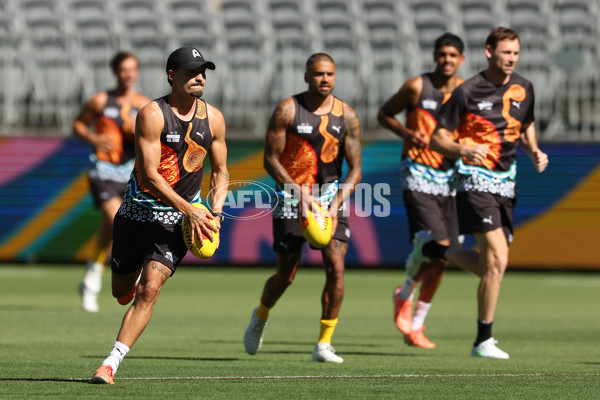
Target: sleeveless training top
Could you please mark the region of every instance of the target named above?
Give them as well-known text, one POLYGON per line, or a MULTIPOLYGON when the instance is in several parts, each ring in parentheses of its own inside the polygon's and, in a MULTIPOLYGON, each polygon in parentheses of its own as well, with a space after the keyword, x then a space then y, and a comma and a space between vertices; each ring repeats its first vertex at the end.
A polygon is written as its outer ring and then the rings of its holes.
POLYGON ((475 165, 462 158, 457 161, 457 191, 478 191, 491 193, 511 198, 516 196, 516 149, 523 125, 534 121, 534 93, 532 83, 516 73, 511 74, 508 84, 497 86, 486 78, 483 71, 468 80, 455 90, 451 98, 441 110, 439 120, 442 125, 451 130, 458 129, 460 144, 483 144, 490 147, 490 151, 481 165, 475 165))
POLYGON ((314 183, 321 185, 339 180, 341 176, 344 156, 344 152, 342 144, 346 133, 346 128, 343 110, 343 101, 334 97, 333 106, 330 112, 324 115, 317 115, 310 111, 305 102, 303 94, 293 96, 295 108, 295 115, 293 123, 286 133, 286 146, 280 157, 280 162, 298 185, 307 184, 312 187, 314 183))
MULTIPOLYGON (((408 141, 404 141, 403 148, 401 172, 402 186, 404 190, 415 191, 436 195, 448 196, 454 195, 454 191, 449 185, 453 175, 454 161, 428 148, 420 149, 408 141)), ((423 73, 422 78, 422 89, 421 94, 416 105, 412 105, 407 108, 407 114, 406 127, 426 133, 428 141, 436 127, 438 114, 442 106, 450 97, 452 93, 444 93, 434 86, 431 73, 423 73)))
POLYGON ((127 103, 123 104, 118 103, 116 99, 116 95, 114 91, 107 91, 107 102, 95 124, 95 133, 102 135, 110 135, 115 146, 115 150, 110 152, 106 152, 98 150, 93 154, 90 155, 91 164, 89 173, 91 177, 112 181, 126 183, 133 166, 133 161, 135 157, 135 147, 133 141, 133 134, 135 122, 135 118, 139 110, 144 105, 144 97, 136 93, 131 104, 127 103))
MULTIPOLYGON (((176 116, 167 101, 167 96, 155 100, 163 112, 164 120, 164 127, 160 137, 161 145, 161 157, 158 172, 179 195, 187 201, 192 202, 200 201, 200 191, 203 174, 204 161, 213 140, 207 115, 207 104, 201 99, 196 99, 196 111, 190 121, 183 121, 176 116)), ((165 204, 158 199, 147 190, 140 181, 139 166, 137 162, 131 175, 124 200, 119 213, 133 219, 143 221, 158 221, 165 224, 174 224, 179 222, 182 216, 180 212, 165 204)))

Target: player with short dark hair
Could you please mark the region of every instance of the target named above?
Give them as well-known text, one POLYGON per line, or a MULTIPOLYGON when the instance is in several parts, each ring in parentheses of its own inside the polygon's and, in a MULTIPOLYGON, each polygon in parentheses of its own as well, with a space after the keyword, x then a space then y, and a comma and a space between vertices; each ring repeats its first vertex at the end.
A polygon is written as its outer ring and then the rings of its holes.
POLYGON ((206 69, 215 70, 215 63, 205 60, 199 51, 191 46, 176 49, 169 57, 166 68, 167 77, 172 86, 170 94, 153 101, 141 109, 138 115, 135 134, 136 156, 135 168, 128 183, 127 192, 115 218, 112 263, 112 293, 121 305, 126 305, 135 298, 125 315, 113 349, 92 378, 93 383, 114 384, 113 377, 122 360, 147 326, 162 287, 169 277, 173 275, 188 250, 182 236, 181 219, 186 217, 197 240, 202 240, 202 233, 212 241, 212 232, 218 232, 221 227, 222 218, 220 213, 226 197, 229 178, 226 162, 225 124, 222 112, 201 99, 206 81, 206 69), (210 205, 212 212, 196 207, 192 204, 200 201, 204 162, 207 154, 211 165, 210 205), (216 220, 215 226, 210 220, 216 220))
MULTIPOLYGON (((455 198, 455 191, 450 185, 453 175, 454 161, 430 149, 428 144, 437 122, 437 116, 441 107, 450 97, 453 90, 464 81, 458 75, 458 70, 464 59, 464 44, 459 37, 450 33, 446 33, 436 39, 433 54, 435 70, 407 80, 396 94, 391 97, 379 110, 378 117, 380 124, 404 139, 401 168, 401 179, 405 206, 409 223, 409 231, 411 240, 418 231, 427 230, 437 242, 446 245, 457 245, 459 237, 455 198), (406 110, 406 125, 398 121, 394 116, 406 110)), ((407 270, 408 276, 404 284, 395 289, 393 294, 394 306, 394 321, 409 345, 426 348, 436 347, 423 333, 425 319, 430 308, 435 293, 441 282, 447 261, 436 259, 424 265, 418 273, 413 270, 407 270), (412 310, 414 293, 419 283, 421 284, 419 296, 413 315, 412 310)))
POLYGON ((264 159, 264 167, 277 184, 278 204, 273 213, 274 250, 277 254, 277 272, 266 281, 258 307, 252 313, 251 320, 244 337, 245 350, 250 354, 256 354, 260 349, 269 312, 293 280, 300 264, 302 248, 305 241, 300 228, 300 210, 306 210, 314 201, 326 207, 333 220, 332 241, 321 250, 325 266, 326 280, 322 295, 321 331, 312 355, 312 361, 342 363, 344 358, 337 356, 330 340, 336 325, 344 293, 344 263, 350 232, 346 216, 343 212, 346 201, 362 177, 362 165, 359 118, 355 110, 332 94, 335 84, 335 63, 328 54, 318 53, 310 56, 306 63, 305 81, 308 85, 307 91, 285 99, 274 110, 267 132, 264 159), (348 164, 348 174, 342 183, 342 166, 344 157, 348 164))
POLYGON ((94 205, 101 213, 101 222, 95 247, 87 264, 86 273, 80 286, 83 310, 96 313, 99 309, 97 300, 102 284, 102 275, 109 256, 112 241, 113 219, 121 203, 134 162, 135 152, 133 140, 136 116, 140 108, 151 100, 137 92, 134 86, 138 76, 139 61, 133 53, 122 51, 115 54, 109 64, 117 80, 115 89, 95 93, 86 103, 78 116, 73 122, 74 134, 94 147, 94 153, 90 154, 90 166, 88 172, 89 182, 94 205), (88 129, 94 124, 94 130, 88 129))
POLYGON ((548 156, 538 148, 534 123, 534 93, 532 83, 514 72, 520 55, 519 33, 509 28, 499 27, 492 30, 486 41, 485 52, 488 63, 487 69, 466 81, 456 89, 448 102, 443 106, 438 119, 438 125, 431 139, 431 148, 449 157, 457 159, 456 170, 457 200, 461 233, 474 235, 479 251, 439 245, 424 231, 419 232, 415 240, 414 249, 407 262, 417 269, 423 262, 432 259, 444 259, 481 277, 477 294, 478 304, 478 332, 470 355, 477 357, 506 359, 510 356, 496 346, 497 341, 492 337, 492 326, 502 279, 508 264, 509 246, 512 241, 513 229, 513 212, 517 195, 516 184, 516 151, 519 141, 539 173, 543 172, 548 164, 548 156), (454 129, 459 131, 457 141, 453 134, 454 129))

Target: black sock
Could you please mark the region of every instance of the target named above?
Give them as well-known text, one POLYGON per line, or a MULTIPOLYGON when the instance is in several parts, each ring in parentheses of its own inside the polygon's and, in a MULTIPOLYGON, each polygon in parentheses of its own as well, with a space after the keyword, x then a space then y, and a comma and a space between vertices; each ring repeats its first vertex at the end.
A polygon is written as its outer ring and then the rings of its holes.
POLYGON ((423 255, 427 257, 439 259, 444 259, 445 252, 450 246, 445 246, 438 243, 434 241, 429 241, 423 245, 422 250, 423 255))
POLYGON ((492 337, 492 322, 484 322, 478 319, 477 321, 478 327, 478 332, 476 340, 474 344, 474 346, 478 346, 479 344, 492 337))

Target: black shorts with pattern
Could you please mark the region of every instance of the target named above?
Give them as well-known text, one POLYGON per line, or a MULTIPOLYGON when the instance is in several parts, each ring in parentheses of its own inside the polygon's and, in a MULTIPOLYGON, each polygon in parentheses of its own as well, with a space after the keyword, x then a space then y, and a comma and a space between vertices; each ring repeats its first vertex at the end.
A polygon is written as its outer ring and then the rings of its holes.
POLYGON ((188 250, 182 237, 181 224, 163 224, 158 222, 136 221, 117 214, 114 220, 113 241, 111 265, 112 271, 117 274, 125 274, 133 272, 139 268, 148 260, 155 260, 168 267, 174 273, 177 267, 181 262, 188 250))

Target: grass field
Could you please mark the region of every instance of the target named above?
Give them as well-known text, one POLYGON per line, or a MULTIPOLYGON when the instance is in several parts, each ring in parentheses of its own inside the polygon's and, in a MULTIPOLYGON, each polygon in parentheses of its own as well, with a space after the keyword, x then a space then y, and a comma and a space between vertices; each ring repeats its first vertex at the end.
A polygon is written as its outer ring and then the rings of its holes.
POLYGON ((219 399, 364 399, 368 398, 443 399, 600 399, 600 274, 530 273, 509 271, 504 280, 493 333, 501 348, 511 354, 511 360, 471 359, 469 354, 476 328, 475 277, 459 271, 448 271, 427 320, 427 336, 438 345, 432 350, 407 347, 392 321, 391 290, 405 278, 402 271, 349 270, 346 274, 346 295, 333 343, 345 362, 337 365, 310 362, 310 355, 318 334, 323 273, 319 268, 299 271, 296 281, 272 311, 262 350, 256 357, 244 353, 242 338, 252 310, 256 306, 265 280, 273 271, 268 269, 203 268, 182 266, 164 288, 148 328, 120 366, 113 386, 88 384, 90 377, 111 349, 125 309, 109 296, 109 277, 106 273, 100 313, 90 314, 81 311, 77 289, 84 267, 0 265, 0 399, 89 399, 106 398, 183 399, 194 398, 219 399))

